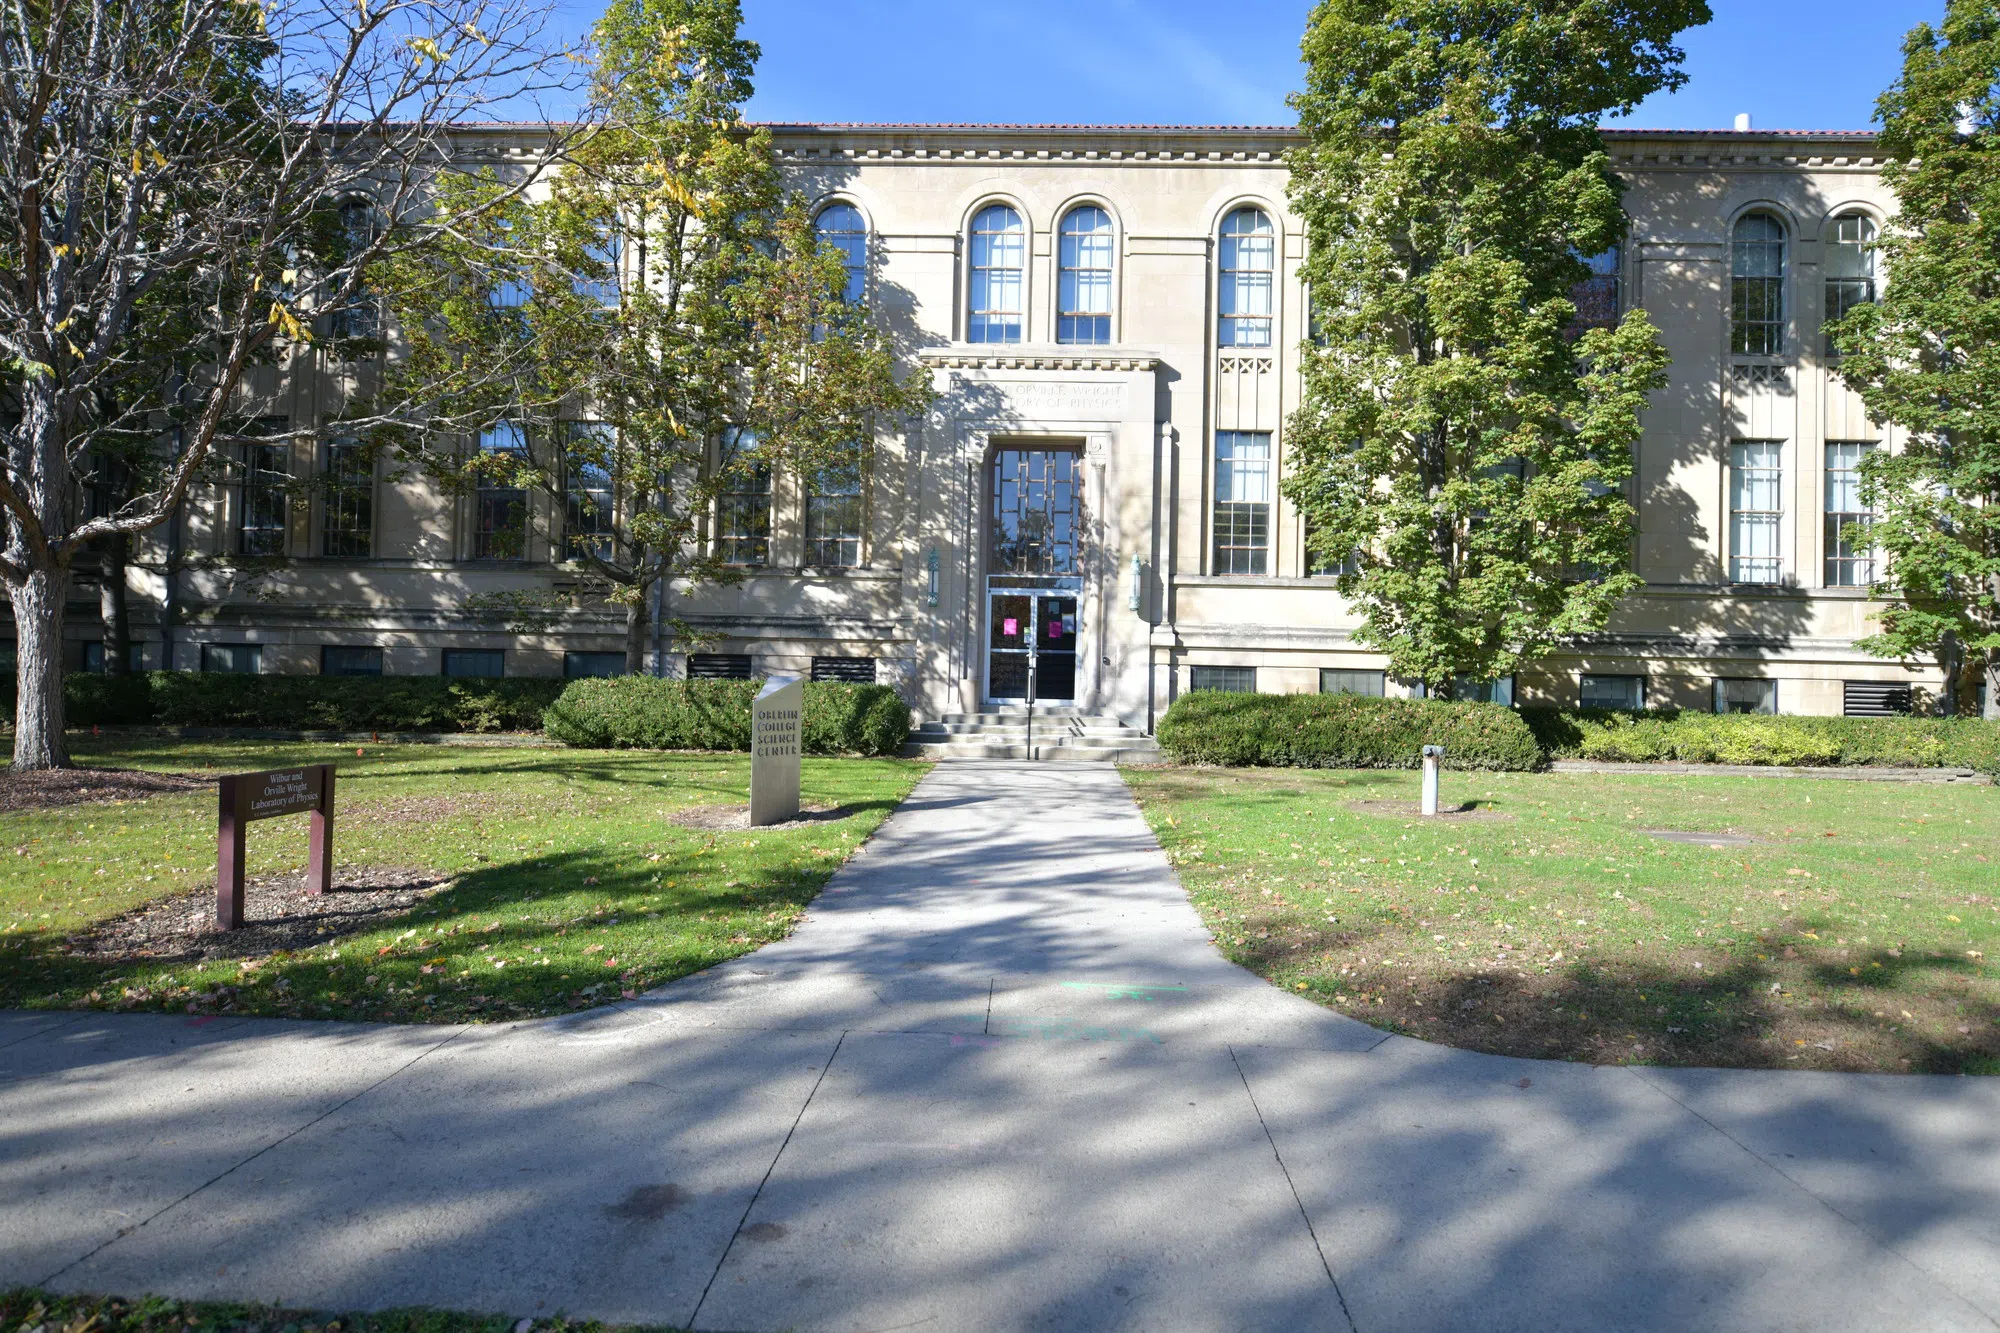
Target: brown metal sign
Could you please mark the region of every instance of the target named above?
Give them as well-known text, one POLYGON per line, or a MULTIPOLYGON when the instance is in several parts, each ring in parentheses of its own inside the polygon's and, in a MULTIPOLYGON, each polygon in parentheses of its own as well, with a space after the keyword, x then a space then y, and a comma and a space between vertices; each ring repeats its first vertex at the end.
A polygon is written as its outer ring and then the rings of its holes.
POLYGON ((221 929, 234 929, 243 925, 245 830, 255 820, 301 813, 312 815, 307 874, 307 893, 326 893, 331 883, 335 765, 326 764, 224 776, 219 782, 217 917, 221 929))

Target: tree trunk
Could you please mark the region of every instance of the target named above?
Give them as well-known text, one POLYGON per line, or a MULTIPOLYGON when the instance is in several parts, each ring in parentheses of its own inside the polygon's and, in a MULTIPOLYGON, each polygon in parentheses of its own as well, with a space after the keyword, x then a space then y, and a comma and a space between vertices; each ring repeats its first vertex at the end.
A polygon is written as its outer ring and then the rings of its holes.
POLYGON ((1947 717, 1960 715, 1959 699, 1961 684, 1963 657, 1957 636, 1947 632, 1940 647, 1938 658, 1943 680, 1938 706, 1940 714, 1947 717))
POLYGON ((647 638, 650 626, 645 591, 642 587, 626 606, 626 673, 633 675, 644 675, 647 638))
POLYGON ((1985 664, 1985 695, 1983 717, 1989 720, 2000 720, 2000 652, 1988 652, 1985 664))
POLYGON ((13 770, 24 771, 69 767, 70 761, 66 747, 63 684, 63 621, 68 579, 66 570, 33 570, 23 582, 10 588, 16 634, 17 668, 17 712, 13 770))
POLYGON ((102 643, 104 672, 109 675, 122 676, 130 673, 130 620, 126 572, 129 539, 121 535, 104 540, 101 557, 100 605, 103 633, 102 643))

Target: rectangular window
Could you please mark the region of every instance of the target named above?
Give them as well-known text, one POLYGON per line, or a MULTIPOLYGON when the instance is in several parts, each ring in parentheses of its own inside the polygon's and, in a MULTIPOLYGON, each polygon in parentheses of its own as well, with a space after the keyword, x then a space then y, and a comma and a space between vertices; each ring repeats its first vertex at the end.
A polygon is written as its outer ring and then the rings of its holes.
POLYGON ((321 650, 321 676, 381 676, 383 672, 383 649, 376 647, 326 645, 321 650))
POLYGON ((323 507, 323 555, 332 558, 366 558, 372 554, 372 529, 374 486, 373 462, 359 440, 353 437, 338 437, 328 442, 323 507))
POLYGON ((584 247, 585 268, 573 277, 572 288, 577 296, 614 311, 621 305, 622 248, 620 235, 606 228, 590 243, 584 247))
POLYGON ((1477 680, 1471 677, 1462 675, 1455 678, 1452 689, 1452 699, 1462 702, 1493 703, 1511 707, 1514 702, 1514 678, 1510 676, 1489 680, 1477 680))
POLYGON ((1266 575, 1269 564, 1271 492, 1271 433, 1223 431, 1216 434, 1213 572, 1218 575, 1266 575))
POLYGON ((203 643, 200 649, 200 668, 202 672, 236 674, 259 674, 261 670, 261 645, 241 644, 203 643))
POLYGON ((1874 517, 1861 502, 1861 463, 1876 446, 1871 442, 1830 442, 1826 444, 1824 539, 1824 576, 1827 587, 1866 587, 1875 581, 1874 562, 1866 531, 1874 517))
POLYGON ((874 684, 877 678, 876 659, 871 657, 852 658, 842 657, 813 657, 811 664, 811 680, 818 681, 864 684, 874 684))
POLYGON ((1844 681, 1844 717, 1885 717, 1911 714, 1914 710, 1914 690, 1910 684, 1897 682, 1865 681, 1844 681))
POLYGON ((1616 328, 1620 314, 1620 248, 1615 245, 1602 253, 1583 260, 1590 276, 1570 289, 1576 314, 1566 333, 1572 339, 1593 328, 1616 328))
POLYGON ((757 439, 748 429, 732 428, 723 435, 719 463, 723 473, 717 498, 715 555, 724 565, 760 566, 768 563, 772 479, 771 468, 756 457, 757 439))
POLYGON ((859 464, 855 463, 824 469, 813 479, 807 499, 806 524, 806 565, 827 568, 851 568, 860 566, 863 523, 862 479, 859 464))
POLYGON ((687 679, 753 680, 753 663, 750 654, 697 654, 689 654, 687 661, 687 679))
POLYGON ((512 248, 512 219, 501 218, 498 224, 498 233, 494 240, 494 274, 487 293, 488 305, 496 310, 521 311, 532 298, 532 288, 527 275, 527 265, 513 257, 509 252, 512 248))
MULTIPOLYGON (((81 670, 87 673, 100 674, 105 671, 105 647, 101 640, 82 644, 81 670)), ((139 642, 128 643, 128 670, 136 674, 144 671, 144 644, 139 642)))
POLYGON ((1777 683, 1771 680, 1740 678, 1716 678, 1713 683, 1713 708, 1716 713, 1730 713, 1774 715, 1778 712, 1777 683))
POLYGON ((615 487, 610 467, 616 454, 616 430, 609 423, 594 421, 565 422, 568 441, 564 460, 567 480, 566 554, 574 559, 593 555, 607 562, 614 557, 613 531, 615 487))
POLYGON ((1301 524, 1301 539, 1305 554, 1306 572, 1309 577, 1324 578, 1334 578, 1359 570, 1359 551, 1350 552, 1345 558, 1335 561, 1316 550, 1312 541, 1313 532, 1310 524, 1301 524))
POLYGON ((1580 677, 1579 704, 1581 708, 1638 711, 1645 709, 1646 677, 1639 675, 1601 675, 1585 674, 1580 677))
POLYGON ((1782 578, 1780 547, 1782 511, 1782 441, 1737 441, 1731 445, 1730 488, 1731 582, 1742 584, 1778 584, 1782 578))
POLYGON ((1190 669, 1190 689, 1194 691, 1256 693, 1256 669, 1251 667, 1193 666, 1190 669))
POLYGON ((520 561, 526 557, 528 501, 526 490, 514 484, 514 469, 525 462, 527 446, 526 432, 520 422, 502 419, 480 433, 478 447, 481 456, 479 482, 475 495, 473 559, 520 561))
MULTIPOLYGON (((238 553, 255 556, 281 556, 285 554, 289 503, 289 444, 285 442, 262 443, 254 441, 243 442, 238 478, 238 553)), ((249 429, 256 434, 276 433, 288 429, 288 423, 280 417, 259 421, 249 429)))
POLYGON ((504 676, 504 650, 491 650, 445 649, 442 654, 441 674, 447 677, 474 678, 499 678, 504 676))
POLYGON ((365 294, 358 294, 347 303, 335 309, 330 316, 330 332, 334 338, 347 340, 372 339, 378 336, 379 322, 375 299, 365 294))
POLYGON ((1319 673, 1319 689, 1322 694, 1348 694, 1376 698, 1385 697, 1385 671, 1338 669, 1321 669, 1319 673))
POLYGON ((622 676, 626 673, 627 656, 624 652, 591 651, 587 652, 566 652, 564 656, 564 677, 572 679, 622 676))

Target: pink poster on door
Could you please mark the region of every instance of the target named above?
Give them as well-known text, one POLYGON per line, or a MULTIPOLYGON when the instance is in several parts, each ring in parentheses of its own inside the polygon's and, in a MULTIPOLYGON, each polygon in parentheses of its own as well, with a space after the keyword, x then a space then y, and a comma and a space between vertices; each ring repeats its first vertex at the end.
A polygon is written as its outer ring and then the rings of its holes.
POLYGON ((1048 637, 1052 640, 1060 639, 1064 632, 1064 625, 1062 619, 1058 618, 1050 621, 1048 625, 1048 637))
POLYGON ((1019 632, 1019 623, 1017 618, 1006 618, 1003 622, 1003 635, 1010 637, 1017 636, 1019 632))

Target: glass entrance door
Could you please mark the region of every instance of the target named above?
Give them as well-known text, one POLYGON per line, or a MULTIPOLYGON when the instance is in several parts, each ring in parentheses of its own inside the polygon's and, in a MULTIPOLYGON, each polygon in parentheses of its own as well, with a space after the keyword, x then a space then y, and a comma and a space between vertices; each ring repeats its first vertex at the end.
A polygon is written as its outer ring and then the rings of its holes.
POLYGON ((989 594, 988 697, 995 700, 1026 701, 1031 670, 1035 681, 1034 698, 1044 702, 1069 702, 1075 699, 1077 620, 1077 598, 1071 593, 995 591, 989 594))

